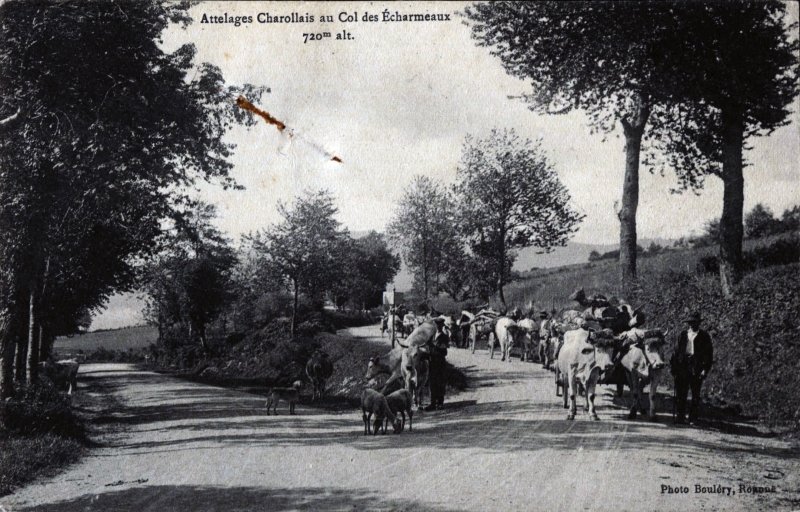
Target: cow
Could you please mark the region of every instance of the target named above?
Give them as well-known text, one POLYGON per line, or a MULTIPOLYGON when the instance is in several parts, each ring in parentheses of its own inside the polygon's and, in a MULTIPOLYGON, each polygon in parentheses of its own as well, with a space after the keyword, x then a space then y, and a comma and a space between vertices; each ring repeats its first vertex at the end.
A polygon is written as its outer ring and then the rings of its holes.
POLYGON ((539 328, 534 320, 529 318, 524 318, 517 323, 521 330, 521 360, 532 362, 534 353, 538 347, 539 341, 539 328))
POLYGON ((476 316, 470 325, 470 331, 469 335, 471 346, 471 352, 474 354, 478 341, 486 335, 489 349, 493 349, 496 341, 494 334, 494 329, 497 319, 496 317, 484 315, 476 315, 476 316))
MULTIPOLYGON (((502 317, 497 320, 495 327, 495 336, 499 343, 501 354, 501 361, 511 361, 511 349, 516 345, 521 345, 521 339, 524 333, 517 323, 512 319, 508 317, 502 317)), ((494 350, 494 344, 490 345, 490 358, 493 358, 494 350)))
POLYGON ((56 388, 61 391, 66 391, 67 395, 72 395, 77 388, 77 378, 79 367, 78 361, 74 359, 67 359, 56 361, 43 361, 38 364, 42 374, 52 381, 56 388))
POLYGON ((425 346, 412 345, 402 350, 400 369, 405 388, 411 394, 418 410, 422 408, 423 395, 428 384, 429 372, 430 369, 428 353, 425 346))
POLYGON ((553 331, 554 323, 545 313, 540 315, 540 320, 538 324, 538 351, 539 359, 544 369, 551 369, 551 365, 555 360, 554 350, 558 337, 558 333, 553 331))
POLYGON ((655 406, 657 389, 664 369, 666 365, 663 352, 665 341, 664 333, 660 330, 631 329, 619 337, 624 345, 628 346, 627 351, 620 360, 620 365, 624 368, 627 379, 627 383, 633 395, 633 401, 628 418, 635 419, 638 406, 640 411, 645 414, 645 409, 641 406, 644 387, 649 384, 649 395, 650 401, 648 415, 649 419, 655 420, 655 406))
POLYGON ((307 376, 312 385, 312 401, 323 396, 325 389, 325 384, 327 380, 333 374, 333 366, 328 354, 321 350, 316 350, 306 363, 305 370, 307 376))
POLYGON ((456 323, 457 323, 460 333, 460 337, 461 345, 457 348, 467 348, 470 337, 470 332, 471 322, 475 319, 475 315, 469 311, 463 310, 459 318, 456 323))
POLYGON ((368 362, 367 372, 365 376, 369 386, 376 386, 379 375, 386 375, 387 379, 384 383, 381 392, 387 394, 397 389, 404 387, 400 366, 403 349, 401 346, 393 349, 386 355, 382 359, 379 355, 371 357, 368 362))
POLYGON ((556 378, 564 390, 564 407, 567 408, 567 391, 569 395, 570 405, 567 420, 574 420, 576 413, 576 394, 580 384, 585 392, 586 402, 586 408, 593 420, 599 421, 594 404, 596 384, 601 374, 613 368, 612 358, 614 347, 614 339, 596 335, 585 328, 581 328, 564 333, 564 344, 560 351, 557 362, 556 378))

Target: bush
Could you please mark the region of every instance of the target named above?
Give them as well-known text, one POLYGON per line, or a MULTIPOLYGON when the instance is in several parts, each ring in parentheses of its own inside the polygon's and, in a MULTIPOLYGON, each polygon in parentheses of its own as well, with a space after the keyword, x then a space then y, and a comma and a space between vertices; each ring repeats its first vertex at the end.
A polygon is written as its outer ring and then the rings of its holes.
POLYGON ((55 386, 46 377, 42 376, 37 384, 31 385, 23 389, 16 398, 0 403, 0 424, 8 433, 30 435, 48 433, 74 439, 84 439, 84 433, 83 426, 72 411, 69 398, 58 391, 55 386))
POLYGON ((325 311, 325 315, 335 329, 328 332, 335 332, 335 330, 351 327, 359 327, 376 323, 376 319, 373 314, 368 312, 356 311, 325 311))
POLYGON ((79 350, 77 356, 80 361, 86 363, 99 363, 103 362, 124 363, 140 363, 145 361, 149 349, 136 349, 130 348, 126 351, 120 350, 112 350, 101 347, 86 353, 79 350))
MULTIPOLYGON (((744 267, 746 271, 753 271, 757 269, 777 265, 784 265, 800 261, 800 236, 796 235, 778 239, 769 245, 757 247, 743 253, 744 267)), ((708 255, 699 259, 697 265, 697 272, 701 274, 707 273, 711 273, 715 274, 719 272, 719 260, 717 255, 708 255)))

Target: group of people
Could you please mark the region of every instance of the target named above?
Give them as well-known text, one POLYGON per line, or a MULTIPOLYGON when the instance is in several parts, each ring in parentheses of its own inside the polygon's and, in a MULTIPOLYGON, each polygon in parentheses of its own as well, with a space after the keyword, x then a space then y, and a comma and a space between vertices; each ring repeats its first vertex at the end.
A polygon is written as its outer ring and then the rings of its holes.
MULTIPOLYGON (((687 326, 680 333, 670 361, 670 367, 674 380, 675 392, 676 424, 694 424, 698 418, 702 384, 708 376, 713 364, 713 347, 710 334, 701 327, 702 319, 700 313, 696 312, 684 319, 687 326), (692 399, 690 405, 688 399, 690 391, 692 399)), ((437 329, 433 342, 429 347, 429 379, 431 403, 425 410, 435 410, 443 407, 447 381, 447 364, 446 360, 450 338, 445 329, 444 320, 434 319, 437 329)), ((539 316, 543 324, 549 317, 544 310, 539 316)))

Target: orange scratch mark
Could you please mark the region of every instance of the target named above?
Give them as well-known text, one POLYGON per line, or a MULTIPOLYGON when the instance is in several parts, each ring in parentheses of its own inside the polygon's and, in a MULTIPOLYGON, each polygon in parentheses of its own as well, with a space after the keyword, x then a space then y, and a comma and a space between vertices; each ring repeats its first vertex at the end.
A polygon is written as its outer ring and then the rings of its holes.
POLYGON ((236 101, 237 106, 253 113, 263 118, 267 123, 275 126, 282 132, 286 129, 286 125, 266 112, 260 109, 247 100, 243 96, 239 96, 236 101))
MULTIPOLYGON (((236 101, 237 106, 261 117, 269 124, 276 126, 281 133, 285 131, 287 127, 284 123, 272 116, 267 112, 257 107, 242 96, 239 96, 236 101)), ((343 163, 341 158, 324 150, 318 145, 306 140, 305 142, 330 158, 330 160, 339 163, 343 163)), ((294 131, 290 130, 288 134, 289 138, 295 137, 294 131)), ((301 138, 298 134, 298 138, 301 138)))

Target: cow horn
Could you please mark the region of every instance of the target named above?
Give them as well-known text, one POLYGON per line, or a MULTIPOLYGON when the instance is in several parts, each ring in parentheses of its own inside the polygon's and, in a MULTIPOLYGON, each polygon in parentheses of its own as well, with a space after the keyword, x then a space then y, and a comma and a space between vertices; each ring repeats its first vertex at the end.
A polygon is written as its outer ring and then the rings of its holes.
POLYGON ((647 300, 633 309, 634 312, 639 312, 642 308, 648 304, 647 300))

